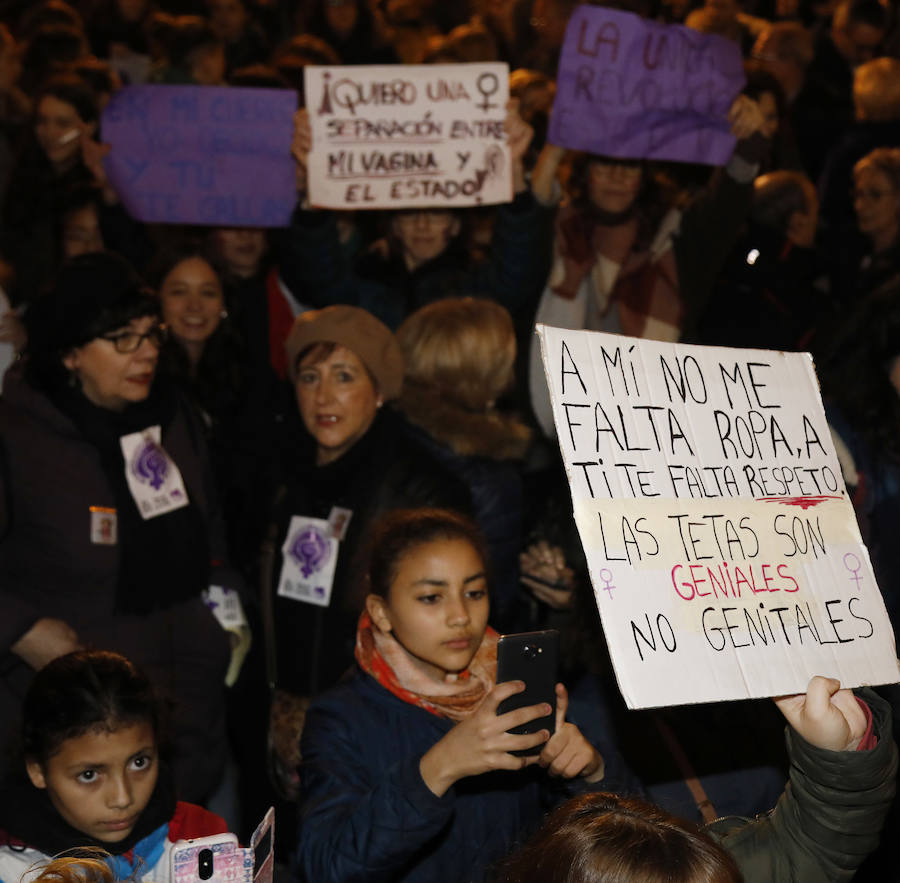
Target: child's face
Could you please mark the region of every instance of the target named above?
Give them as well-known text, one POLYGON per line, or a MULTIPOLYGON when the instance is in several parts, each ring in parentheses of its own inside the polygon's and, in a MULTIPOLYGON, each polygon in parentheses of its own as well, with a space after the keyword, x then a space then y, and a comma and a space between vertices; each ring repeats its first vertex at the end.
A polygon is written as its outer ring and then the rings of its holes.
POLYGON ((153 730, 149 723, 138 723, 110 732, 92 731, 65 741, 60 749, 42 765, 36 761, 28 761, 26 766, 29 777, 35 786, 46 790, 55 809, 68 824, 94 839, 112 844, 122 841, 130 834, 149 801, 157 781, 158 771, 157 753, 153 730))
POLYGON ((390 631, 425 673, 437 680, 443 680, 448 673, 462 671, 468 666, 479 647, 488 622, 489 603, 484 563, 473 546, 464 539, 439 539, 413 548, 401 558, 387 598, 370 595, 366 607, 381 631, 390 631))

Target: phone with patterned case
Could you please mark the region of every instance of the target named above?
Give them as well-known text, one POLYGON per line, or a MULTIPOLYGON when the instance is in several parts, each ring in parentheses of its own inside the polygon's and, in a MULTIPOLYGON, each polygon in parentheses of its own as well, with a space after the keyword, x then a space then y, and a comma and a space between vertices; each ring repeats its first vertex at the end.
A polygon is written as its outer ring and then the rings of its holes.
POLYGON ((253 863, 252 854, 240 847, 236 836, 230 832, 191 840, 179 840, 173 846, 171 856, 171 883, 253 883, 253 863))
POLYGON ((273 883, 274 875, 274 808, 269 808, 264 818, 252 835, 249 848, 253 855, 253 883, 273 883))

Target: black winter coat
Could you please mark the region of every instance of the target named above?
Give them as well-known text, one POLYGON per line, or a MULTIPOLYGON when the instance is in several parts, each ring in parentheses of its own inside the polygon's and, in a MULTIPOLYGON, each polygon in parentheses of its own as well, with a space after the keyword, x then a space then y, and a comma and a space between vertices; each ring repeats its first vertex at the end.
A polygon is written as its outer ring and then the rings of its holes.
POLYGON ((388 409, 381 410, 367 433, 348 452, 332 463, 316 467, 313 440, 307 436, 303 441, 309 446, 299 452, 287 484, 280 492, 264 555, 264 584, 270 593, 274 624, 274 646, 278 686, 299 696, 314 696, 335 683, 354 660, 356 628, 366 594, 361 581, 359 554, 364 549, 369 527, 380 514, 394 509, 430 506, 471 512, 471 501, 468 492, 453 475, 410 439, 401 418, 388 409), (283 564, 282 550, 293 515, 327 519, 334 506, 353 512, 339 550, 329 607, 321 607, 276 595, 283 564))

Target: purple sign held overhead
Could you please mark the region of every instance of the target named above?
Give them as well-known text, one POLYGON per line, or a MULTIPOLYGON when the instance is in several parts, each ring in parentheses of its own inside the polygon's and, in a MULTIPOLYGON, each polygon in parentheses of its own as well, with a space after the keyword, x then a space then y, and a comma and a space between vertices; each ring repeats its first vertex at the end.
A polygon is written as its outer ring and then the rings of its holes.
POLYGON ((721 165, 728 161, 735 144, 725 115, 745 82, 739 46, 723 37, 703 34, 681 26, 657 24, 629 13, 606 8, 581 5, 577 7, 568 24, 559 67, 556 96, 550 124, 549 141, 561 146, 608 156, 698 162, 721 165))
POLYGON ((262 227, 286 227, 296 203, 295 171, 290 152, 294 111, 297 105, 296 91, 287 90, 225 87, 152 85, 126 87, 115 94, 102 116, 102 140, 112 146, 104 162, 108 178, 131 215, 143 222, 262 227))

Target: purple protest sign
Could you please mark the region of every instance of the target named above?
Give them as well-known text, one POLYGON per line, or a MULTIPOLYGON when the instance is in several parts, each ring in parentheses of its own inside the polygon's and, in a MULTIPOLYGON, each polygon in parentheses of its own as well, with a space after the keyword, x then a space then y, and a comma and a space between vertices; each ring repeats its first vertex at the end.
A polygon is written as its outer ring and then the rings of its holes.
POLYGON ((549 141, 561 146, 609 156, 724 164, 731 155, 735 141, 729 130, 725 114, 745 82, 739 46, 723 37, 703 34, 684 27, 647 21, 634 14, 601 7, 579 5, 568 24, 559 67, 556 96, 550 124, 549 141))
POLYGON ((265 227, 287 226, 296 201, 295 171, 290 152, 293 116, 298 100, 293 90, 223 87, 153 85, 125 87, 115 94, 102 116, 102 140, 112 148, 104 163, 108 178, 131 215, 143 222, 265 227))

